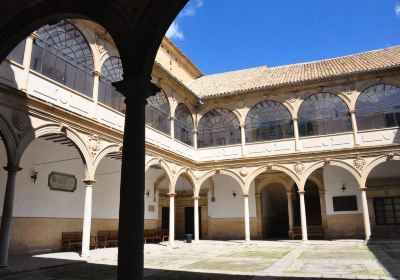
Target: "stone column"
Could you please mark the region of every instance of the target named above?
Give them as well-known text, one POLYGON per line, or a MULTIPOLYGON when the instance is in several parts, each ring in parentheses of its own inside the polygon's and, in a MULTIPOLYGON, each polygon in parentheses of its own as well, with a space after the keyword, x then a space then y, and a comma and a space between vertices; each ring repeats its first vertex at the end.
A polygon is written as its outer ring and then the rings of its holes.
POLYGON ((31 60, 33 45, 34 41, 38 36, 38 34, 34 32, 29 35, 26 39, 24 54, 23 60, 24 76, 23 82, 20 87, 21 90, 26 92, 28 88, 29 71, 30 69, 31 60))
POLYGON ((199 241, 199 201, 200 197, 193 197, 194 201, 194 241, 197 242, 199 241))
POLYGON ((244 209, 245 227, 245 241, 250 241, 250 224, 249 209, 249 205, 248 200, 249 196, 248 194, 244 194, 243 196, 244 200, 244 209))
POLYGON ((172 117, 171 115, 170 120, 170 135, 173 140, 175 138, 174 131, 174 123, 175 117, 172 117))
POLYGON ((193 135, 193 146, 196 150, 197 148, 197 133, 198 131, 196 130, 194 130, 192 131, 193 135))
POLYGON ((299 195, 300 203, 300 209, 301 221, 302 235, 302 239, 303 241, 307 241, 308 239, 307 231, 306 212, 305 206, 304 191, 298 191, 299 195))
POLYGON ((288 235, 291 240, 293 237, 293 225, 294 219, 293 210, 293 206, 292 193, 293 192, 289 191, 287 193, 288 212, 288 218, 289 228, 288 235))
POLYGON ((99 87, 101 72, 95 71, 93 71, 94 80, 93 81, 93 92, 92 96, 93 102, 93 109, 91 117, 94 119, 97 119, 98 117, 98 111, 97 113, 98 105, 98 99, 99 87))
POLYGON ((295 143, 295 150, 298 151, 300 150, 299 137, 298 120, 297 118, 292 118, 293 124, 294 133, 295 143))
POLYGON ((124 72, 124 80, 112 84, 126 97, 125 101, 126 105, 124 136, 122 156, 120 195, 119 222, 118 263, 118 279, 143 279, 143 274, 144 256, 143 252, 144 246, 144 211, 145 179, 145 112, 146 98, 159 92, 161 88, 150 82, 150 77, 130 77, 124 72))
POLYGON ((85 258, 89 257, 90 245, 91 230, 92 208, 92 190, 93 184, 96 182, 93 180, 84 180, 85 188, 85 199, 84 210, 83 225, 82 242, 81 257, 85 258))
POLYGON ((11 233, 11 224, 13 209, 15 189, 15 181, 17 172, 23 169, 17 166, 10 164, 3 168, 8 172, 6 187, 5 193, 3 209, 0 232, 0 267, 8 267, 8 258, 10 241, 11 233))
POLYGON ((365 239, 367 242, 370 238, 371 234, 371 228, 370 223, 368 206, 367 199, 366 191, 367 189, 366 187, 362 187, 360 188, 361 194, 361 199, 363 211, 363 216, 365 235, 365 239))
POLYGON ((168 193, 169 198, 170 196, 169 221, 169 243, 170 245, 174 244, 175 236, 175 210, 174 199, 176 195, 176 193, 168 193))
POLYGON ((245 148, 246 143, 245 132, 245 125, 243 124, 240 125, 241 135, 241 145, 242 155, 243 157, 246 153, 245 148))
POLYGON ((358 133, 358 131, 356 119, 356 112, 355 110, 351 110, 349 111, 351 118, 352 127, 354 142, 354 146, 359 146, 358 133))

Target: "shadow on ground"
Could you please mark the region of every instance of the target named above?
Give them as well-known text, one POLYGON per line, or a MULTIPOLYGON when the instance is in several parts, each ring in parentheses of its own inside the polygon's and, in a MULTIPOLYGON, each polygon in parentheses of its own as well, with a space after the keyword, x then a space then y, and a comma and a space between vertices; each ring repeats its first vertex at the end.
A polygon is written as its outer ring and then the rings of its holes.
MULTIPOLYGON (((117 267, 113 265, 109 265, 85 263, 69 263, 61 266, 45 269, 41 269, 25 272, 11 272, 0 274, 2 280, 73 280, 111 280, 116 279, 116 275, 117 267)), ((312 277, 288 277, 266 276, 239 275, 208 273, 192 272, 167 270, 145 269, 144 272, 144 279, 147 280, 215 280, 248 280, 252 279, 257 280, 264 280, 283 279, 287 280, 294 279, 312 279, 312 277)), ((339 279, 337 278, 324 278, 327 279, 339 279)), ((343 280, 344 278, 339 278, 343 280)))
POLYGON ((373 239, 368 242, 367 246, 369 250, 391 276, 397 279, 400 279, 400 239, 384 240, 373 240, 373 239))

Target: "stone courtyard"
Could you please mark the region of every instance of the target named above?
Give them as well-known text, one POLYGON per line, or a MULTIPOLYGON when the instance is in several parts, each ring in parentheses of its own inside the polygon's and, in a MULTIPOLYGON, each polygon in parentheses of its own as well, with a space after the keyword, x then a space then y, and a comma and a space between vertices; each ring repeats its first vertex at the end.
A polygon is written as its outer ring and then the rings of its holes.
MULTIPOLYGON (((178 241, 175 245, 157 244, 145 244, 145 279, 238 279, 287 279, 304 278, 359 279, 400 279, 400 242, 386 241, 375 241, 367 245, 361 240, 341 240, 339 241, 310 241, 306 242, 296 241, 254 241, 246 243, 242 241, 204 241, 188 244, 178 241)), ((117 249, 113 248, 91 250, 91 256, 86 262, 81 259, 77 253, 58 253, 15 258, 11 260, 10 270, 0 272, 0 278, 6 280, 20 279, 25 280, 48 280, 59 279, 63 280, 82 279, 110 280, 116 279, 117 249)))

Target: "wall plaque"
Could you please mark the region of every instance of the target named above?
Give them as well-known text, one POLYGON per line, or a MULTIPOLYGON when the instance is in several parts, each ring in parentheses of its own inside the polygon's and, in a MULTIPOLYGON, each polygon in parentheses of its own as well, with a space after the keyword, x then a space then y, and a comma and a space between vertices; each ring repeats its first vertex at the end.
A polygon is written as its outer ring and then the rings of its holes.
POLYGON ((333 197, 333 205, 334 211, 356 211, 358 210, 357 205, 357 199, 355 195, 353 196, 343 196, 333 197))
POLYGON ((68 192, 74 192, 76 188, 77 184, 77 179, 74 175, 56 172, 51 172, 49 175, 48 181, 48 185, 51 190, 63 191, 68 192))

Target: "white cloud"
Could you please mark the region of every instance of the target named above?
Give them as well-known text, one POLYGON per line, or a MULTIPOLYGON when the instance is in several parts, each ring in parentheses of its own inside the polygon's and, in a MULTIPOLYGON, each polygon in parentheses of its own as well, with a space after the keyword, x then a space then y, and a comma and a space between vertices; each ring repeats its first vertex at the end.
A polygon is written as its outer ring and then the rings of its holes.
POLYGON ((400 17, 400 3, 396 3, 395 8, 394 6, 394 10, 396 17, 400 17))
POLYGON ((184 35, 179 26, 177 22, 176 21, 172 23, 168 30, 166 34, 167 37, 171 39, 177 39, 182 40, 184 39, 184 35))

